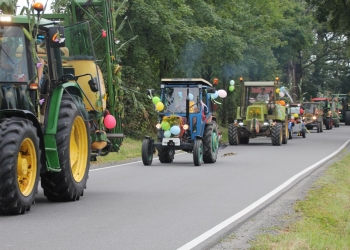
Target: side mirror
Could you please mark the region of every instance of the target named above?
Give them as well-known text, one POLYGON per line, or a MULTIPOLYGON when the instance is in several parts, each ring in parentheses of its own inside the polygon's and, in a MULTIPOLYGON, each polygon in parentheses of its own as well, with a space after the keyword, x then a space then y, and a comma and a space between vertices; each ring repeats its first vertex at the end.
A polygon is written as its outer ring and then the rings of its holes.
POLYGON ((88 83, 92 92, 97 92, 99 91, 99 87, 97 83, 96 84, 95 79, 92 79, 88 81, 88 83))
POLYGON ((63 26, 57 26, 53 27, 50 27, 49 30, 49 35, 50 47, 55 48, 65 47, 65 43, 64 28, 63 26))
POLYGON ((155 93, 155 90, 153 89, 147 89, 146 95, 147 93, 147 95, 152 97, 155 93))

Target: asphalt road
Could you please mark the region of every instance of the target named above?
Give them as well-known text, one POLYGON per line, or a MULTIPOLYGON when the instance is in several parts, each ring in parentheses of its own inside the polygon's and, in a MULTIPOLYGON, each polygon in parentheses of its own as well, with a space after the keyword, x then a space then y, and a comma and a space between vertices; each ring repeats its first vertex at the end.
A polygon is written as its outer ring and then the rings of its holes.
POLYGON ((35 204, 29 213, 19 216, 0 216, 0 249, 32 249, 63 249, 67 250, 86 249, 148 250, 199 249, 206 246, 218 238, 224 231, 237 225, 257 211, 259 211, 310 172, 304 174, 287 184, 288 180, 302 171, 315 164, 336 151, 350 139, 350 126, 341 126, 319 134, 314 130, 304 138, 295 137, 285 145, 272 147, 270 138, 252 139, 249 145, 229 146, 219 152, 216 164, 204 164, 199 167, 194 167, 191 154, 178 154, 172 164, 162 164, 155 158, 152 166, 145 166, 139 162, 101 169, 92 170, 84 196, 78 202, 54 203, 47 201, 40 188, 35 204), (278 192, 272 192, 283 185, 278 192))

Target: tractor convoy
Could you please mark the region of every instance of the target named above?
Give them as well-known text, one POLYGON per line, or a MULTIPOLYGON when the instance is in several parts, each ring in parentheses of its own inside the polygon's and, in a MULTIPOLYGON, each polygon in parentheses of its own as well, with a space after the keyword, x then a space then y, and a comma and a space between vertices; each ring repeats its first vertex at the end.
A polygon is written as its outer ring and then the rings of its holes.
MULTIPOLYGON (((72 0, 63 14, 45 14, 43 5, 37 2, 16 16, 13 0, 3 0, 0 7, 0 214, 24 214, 34 203, 40 181, 44 194, 49 201, 76 201, 83 195, 86 188, 91 161, 112 152, 118 152, 124 137, 122 129, 122 119, 124 115, 123 98, 124 92, 120 76, 121 67, 118 63, 116 36, 116 18, 118 10, 112 0, 72 0), (95 52, 97 48, 101 57, 97 60, 95 52), (92 38, 91 32, 100 34, 92 38)), ((217 78, 212 83, 202 78, 161 78, 159 98, 153 88, 147 91, 158 113, 157 134, 155 139, 147 135, 143 140, 141 149, 143 165, 152 165, 153 157, 157 151, 160 163, 172 163, 177 149, 193 154, 193 164, 198 167, 203 163, 216 163, 221 135, 214 113, 217 103, 214 99, 218 97, 225 98, 227 94, 225 90, 216 90, 217 78)), ((305 136, 307 131, 315 128, 322 133, 324 124, 327 130, 339 126, 339 121, 344 120, 346 125, 350 125, 349 95, 339 95, 330 99, 295 104, 286 88, 280 85, 278 78, 273 81, 245 81, 241 78, 238 88, 240 92, 240 102, 234 122, 228 125, 229 145, 248 144, 251 138, 270 137, 272 145, 279 146, 288 142, 295 134, 305 136)))

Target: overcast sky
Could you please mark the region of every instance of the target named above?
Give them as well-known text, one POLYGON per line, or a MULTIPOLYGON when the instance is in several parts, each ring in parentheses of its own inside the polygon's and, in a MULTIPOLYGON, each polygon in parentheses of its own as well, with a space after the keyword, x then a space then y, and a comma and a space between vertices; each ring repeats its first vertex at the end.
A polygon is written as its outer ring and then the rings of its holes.
MULTIPOLYGON (((17 9, 17 14, 24 6, 26 7, 28 6, 27 1, 27 0, 18 0, 17 5, 18 6, 17 9)), ((49 13, 50 11, 50 7, 51 3, 55 0, 47 0, 47 4, 46 11, 44 12, 49 13)), ((39 1, 38 0, 34 1, 35 2, 40 2, 44 4, 44 5, 46 4, 46 0, 43 0, 39 1)), ((28 0, 28 1, 31 6, 32 2, 33 4, 33 0, 28 0)))

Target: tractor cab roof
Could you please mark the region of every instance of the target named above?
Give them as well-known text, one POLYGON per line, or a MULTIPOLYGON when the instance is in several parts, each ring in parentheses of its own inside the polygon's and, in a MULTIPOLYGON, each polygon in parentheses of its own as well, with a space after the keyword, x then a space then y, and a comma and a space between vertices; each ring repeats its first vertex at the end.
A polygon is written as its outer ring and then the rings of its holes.
POLYGON ((177 85, 196 85, 201 84, 209 87, 213 87, 213 85, 209 82, 201 78, 164 78, 162 79, 161 80, 162 84, 177 85))
POLYGON ((253 82, 244 82, 244 86, 254 86, 258 87, 263 86, 274 86, 274 82, 272 81, 255 81, 253 82))

